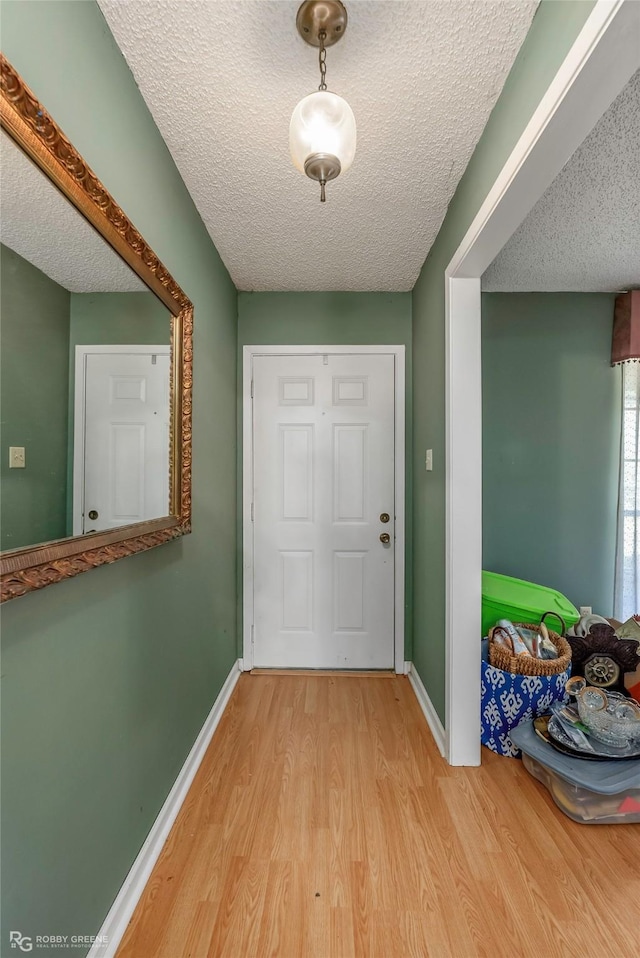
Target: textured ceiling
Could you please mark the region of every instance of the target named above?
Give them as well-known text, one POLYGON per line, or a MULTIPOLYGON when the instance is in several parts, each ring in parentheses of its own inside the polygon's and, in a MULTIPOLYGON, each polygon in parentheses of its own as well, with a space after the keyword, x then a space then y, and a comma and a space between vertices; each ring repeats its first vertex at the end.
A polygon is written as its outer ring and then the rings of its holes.
POLYGON ((142 291, 148 290, 133 272, 6 134, 2 132, 0 136, 0 165, 2 172, 0 183, 0 200, 2 211, 2 228, 0 236, 1 241, 68 291, 79 293, 91 292, 142 291))
POLYGON ((327 204, 320 205, 318 186, 293 169, 288 150, 288 125, 298 99, 318 88, 317 51, 304 43, 294 30, 298 2, 204 0, 155 0, 151 2, 98 1, 214 242, 239 290, 408 290, 413 287, 451 199, 529 27, 538 2, 526 0, 433 0, 426 2, 347 0, 349 23, 344 39, 327 51, 327 86, 347 99, 355 113, 358 129, 358 149, 352 169, 327 187, 327 204))
POLYGON ((483 276, 483 289, 490 291, 616 291, 640 286, 640 75, 638 71, 575 153, 483 276))

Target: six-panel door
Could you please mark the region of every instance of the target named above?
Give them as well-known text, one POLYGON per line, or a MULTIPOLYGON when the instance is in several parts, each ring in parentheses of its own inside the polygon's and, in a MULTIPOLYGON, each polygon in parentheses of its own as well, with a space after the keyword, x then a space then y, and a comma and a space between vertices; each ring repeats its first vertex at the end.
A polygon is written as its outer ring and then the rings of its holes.
POLYGON ((323 356, 255 356, 253 367, 254 521, 254 667, 280 667, 379 669, 394 667, 394 357, 390 355, 331 355, 323 356), (386 532, 389 543, 380 541, 386 532))

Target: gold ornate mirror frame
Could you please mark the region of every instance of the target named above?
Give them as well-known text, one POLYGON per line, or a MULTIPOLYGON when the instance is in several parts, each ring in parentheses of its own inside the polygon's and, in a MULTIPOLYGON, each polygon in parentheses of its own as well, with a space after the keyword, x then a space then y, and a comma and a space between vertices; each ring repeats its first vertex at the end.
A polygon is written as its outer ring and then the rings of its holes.
POLYGON ((27 548, 4 552, 0 555, 1 601, 5 601, 81 573, 90 569, 157 546, 191 531, 192 345, 193 305, 127 217, 4 56, 0 54, 0 125, 168 308, 171 314, 170 453, 170 515, 101 532, 58 540, 27 548))

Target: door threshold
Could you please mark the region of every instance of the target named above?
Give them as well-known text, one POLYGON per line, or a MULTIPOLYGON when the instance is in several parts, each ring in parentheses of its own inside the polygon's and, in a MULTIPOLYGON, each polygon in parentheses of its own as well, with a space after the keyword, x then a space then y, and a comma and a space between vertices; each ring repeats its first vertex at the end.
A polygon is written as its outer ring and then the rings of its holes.
POLYGON ((394 678, 396 674, 393 670, 339 670, 317 669, 310 668, 306 669, 298 668, 255 668, 249 671, 251 675, 272 675, 295 676, 314 676, 319 677, 323 676, 340 677, 363 677, 394 678))

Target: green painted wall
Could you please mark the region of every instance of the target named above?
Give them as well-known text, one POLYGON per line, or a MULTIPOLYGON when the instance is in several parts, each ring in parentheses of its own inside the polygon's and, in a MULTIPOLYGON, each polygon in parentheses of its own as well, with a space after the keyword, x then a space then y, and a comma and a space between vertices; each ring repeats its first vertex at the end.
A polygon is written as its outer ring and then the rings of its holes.
POLYGON ((557 588, 577 606, 590 605, 600 614, 612 616, 621 418, 621 369, 610 366, 614 294, 544 293, 492 294, 482 296, 483 448, 483 568, 557 588))
MULTIPOLYGON (((348 345, 382 344, 406 346, 407 403, 406 410, 406 526, 405 657, 411 660, 412 603, 412 577, 410 572, 412 556, 412 471, 411 448, 412 426, 411 293, 347 292, 270 292, 266 293, 238 293, 238 386, 240 398, 242 387, 242 346, 247 345, 348 345)), ((242 477, 241 403, 239 403, 238 477, 242 477)), ((241 507, 239 513, 239 535, 242 527, 241 507)), ((241 567, 239 563, 238 580, 241 587, 241 567)))
POLYGON ((2 245, 0 249, 2 338, 1 345, 0 392, 2 441, 0 447, 0 549, 13 549, 61 538, 66 535, 67 453, 67 397, 69 385, 68 359, 69 341, 69 293, 12 250, 2 245), (25 446, 26 468, 9 470, 9 446, 25 446))
POLYGON ((70 328, 70 363, 74 363, 75 345, 116 344, 169 344, 171 314, 161 301, 151 292, 130 293, 71 293, 70 328))
POLYGON ((95 2, 5 2, 1 5, 2 49, 134 222, 195 305, 194 378, 193 534, 151 551, 101 568, 3 606, 2 769, 3 936, 0 953, 8 953, 8 929, 30 934, 96 934, 236 657, 236 293, 95 2))
POLYGON ((414 611, 413 660, 440 718, 445 719, 445 422, 444 271, 505 162, 591 11, 594 2, 543 0, 476 149, 452 200, 441 229, 413 290, 413 325, 414 491, 414 611), (433 448, 434 471, 428 474, 424 470, 423 450, 433 448))

